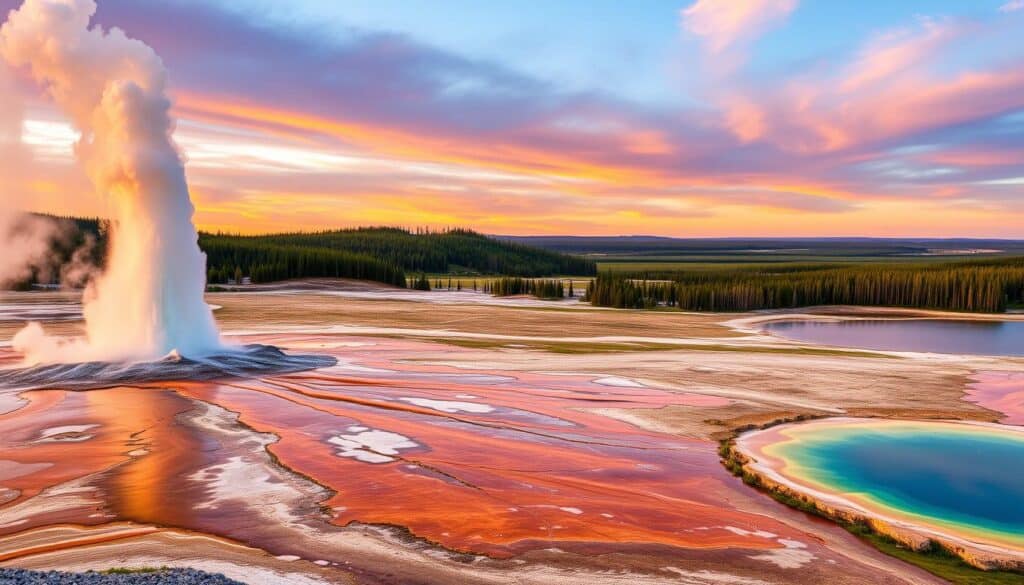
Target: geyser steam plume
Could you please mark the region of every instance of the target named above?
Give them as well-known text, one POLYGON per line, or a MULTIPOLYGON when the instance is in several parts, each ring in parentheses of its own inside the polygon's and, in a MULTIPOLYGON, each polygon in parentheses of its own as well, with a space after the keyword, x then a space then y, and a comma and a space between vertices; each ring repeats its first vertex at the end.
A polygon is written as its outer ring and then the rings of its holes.
POLYGON ((25 208, 26 196, 22 187, 24 169, 31 166, 31 155, 21 140, 23 120, 22 104, 14 83, 9 78, 7 66, 0 62, 0 158, 9 171, 0 174, 0 287, 19 282, 31 276, 33 272, 49 264, 51 242, 57 234, 53 223, 21 212, 25 208))
POLYGON ((151 48, 114 27, 108 31, 88 25, 97 8, 94 0, 26 0, 0 29, 0 53, 12 66, 27 67, 82 134, 75 153, 99 193, 109 199, 113 225, 107 268, 86 293, 85 312, 87 339, 73 344, 45 338, 39 325, 31 325, 15 338, 15 347, 24 352, 29 363, 138 360, 159 358, 175 350, 186 356, 201 356, 222 348, 214 318, 203 297, 205 286, 205 257, 200 250, 182 159, 172 139, 173 125, 163 63, 151 48))

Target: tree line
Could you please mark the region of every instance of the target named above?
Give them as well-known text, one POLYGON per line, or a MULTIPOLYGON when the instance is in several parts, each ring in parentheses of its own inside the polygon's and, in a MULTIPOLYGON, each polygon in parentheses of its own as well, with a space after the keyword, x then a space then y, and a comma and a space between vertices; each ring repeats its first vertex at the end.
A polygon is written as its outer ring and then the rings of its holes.
MULTIPOLYGON (((529 295, 542 299, 560 299, 566 297, 566 288, 564 282, 560 280, 544 279, 527 279, 516 277, 512 278, 503 278, 486 284, 484 292, 499 296, 529 295)), ((572 289, 572 282, 568 285, 572 289)))
POLYGON ((264 283, 299 278, 323 277, 360 279, 379 282, 404 288, 407 282, 405 272, 400 266, 365 255, 330 249, 266 243, 255 239, 226 236, 204 235, 200 236, 200 246, 207 255, 208 284, 222 284, 248 277, 255 283, 264 283))
POLYGON ((743 311, 794 308, 819 305, 848 305, 883 306, 973 312, 1005 312, 1008 307, 1024 305, 1024 257, 937 264, 864 264, 852 266, 819 265, 740 268, 704 271, 600 274, 589 287, 586 299, 598 306, 625 308, 645 308, 666 307, 695 311, 743 311))
MULTIPOLYGON (((430 283, 424 273, 467 273, 491 275, 548 276, 562 274, 591 275, 596 273, 596 263, 582 258, 495 240, 468 230, 431 231, 427 230, 410 231, 396 228, 360 228, 333 231, 255 236, 201 233, 198 244, 207 255, 208 282, 215 285, 241 281, 244 277, 260 283, 307 277, 335 277, 371 280, 402 287, 429 289, 430 283), (406 273, 420 274, 407 282, 406 273)), ((88 253, 74 259, 100 268, 105 263, 110 223, 104 220, 42 216, 61 225, 61 237, 53 242, 53 268, 36 270, 22 282, 12 284, 18 288, 60 282, 60 267, 67 265, 81 249, 88 253)))
POLYGON ((575 288, 572 280, 564 281, 556 279, 531 279, 519 277, 505 277, 494 279, 473 280, 465 283, 460 279, 446 278, 436 278, 433 282, 423 273, 409 281, 409 288, 426 291, 437 290, 457 291, 470 290, 496 296, 506 296, 527 295, 549 300, 575 297, 575 288))
POLYGON ((589 276, 597 273, 596 263, 586 258, 549 251, 534 247, 496 240, 470 230, 456 229, 441 231, 419 230, 415 232, 397 228, 371 227, 366 228, 259 236, 252 237, 260 242, 275 245, 324 248, 368 255, 401 267, 409 273, 470 273, 532 277, 563 275, 589 276))

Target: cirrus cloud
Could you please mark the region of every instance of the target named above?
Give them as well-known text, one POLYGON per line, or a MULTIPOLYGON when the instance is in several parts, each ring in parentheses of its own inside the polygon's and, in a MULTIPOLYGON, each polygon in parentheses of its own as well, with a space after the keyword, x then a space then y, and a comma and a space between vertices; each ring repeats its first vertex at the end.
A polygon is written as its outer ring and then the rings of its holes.
MULTIPOLYGON (((104 24, 120 26, 155 47, 168 65, 181 124, 177 136, 190 159, 189 174, 203 227, 247 232, 367 224, 466 226, 497 233, 657 233, 669 235, 836 234, 852 228, 867 233, 954 235, 974 233, 1023 235, 1024 215, 1014 177, 1024 176, 1024 116, 1024 76, 1015 65, 1024 48, 993 13, 990 20, 916 19, 796 67, 779 65, 769 78, 744 68, 710 80, 719 85, 687 102, 653 104, 626 100, 613 90, 571 91, 521 70, 433 46, 405 34, 332 26, 329 35, 240 17, 217 2, 193 0, 103 0, 98 17, 104 24)), ((729 3, 701 0, 683 12, 684 24, 706 44, 701 54, 714 66, 731 61, 796 8, 796 1, 766 0, 729 3)), ((18 0, 0 0, 1 8, 18 0)))
POLYGON ((1010 0, 1004 4, 999 8, 1000 12, 1006 13, 1015 12, 1024 9, 1024 0, 1010 0))
POLYGON ((721 53, 732 47, 744 45, 785 19, 797 6, 797 0, 699 0, 692 5, 682 10, 682 24, 686 30, 702 38, 708 51, 712 53, 721 53))

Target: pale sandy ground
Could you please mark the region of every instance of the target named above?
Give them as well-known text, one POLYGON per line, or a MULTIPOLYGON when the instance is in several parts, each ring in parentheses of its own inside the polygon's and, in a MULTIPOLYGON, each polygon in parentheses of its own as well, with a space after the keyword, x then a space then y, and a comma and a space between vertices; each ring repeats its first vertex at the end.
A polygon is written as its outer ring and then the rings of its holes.
MULTIPOLYGON (((617 377, 653 387, 732 399, 730 406, 714 408, 669 407, 620 413, 636 424, 700 438, 715 438, 744 424, 765 422, 798 414, 821 415, 841 414, 998 420, 998 414, 961 400, 972 371, 1024 371, 1024 358, 967 356, 873 351, 815 346, 760 333, 756 323, 780 317, 776 314, 704 314, 669 312, 589 311, 540 308, 451 305, 423 307, 421 302, 298 296, 265 296, 215 295, 219 320, 227 331, 254 332, 302 330, 399 337, 450 343, 476 350, 460 355, 456 362, 448 351, 424 352, 417 360, 463 368, 557 373, 585 373, 617 377)), ((822 315, 965 318, 964 314, 847 308, 792 314, 821 319, 822 315)), ((974 315, 968 318, 995 319, 1001 316, 974 315)))
MULTIPOLYGON (((275 290, 274 294, 220 293, 209 297, 226 332, 325 331, 436 341, 437 351, 423 351, 415 361, 474 370, 538 372, 552 375, 580 373, 668 390, 729 399, 728 407, 669 406, 658 409, 601 409, 599 413, 647 429, 713 441, 726 436, 738 427, 801 415, 889 416, 997 421, 1000 415, 962 400, 971 374, 977 370, 1024 371, 1024 359, 838 350, 791 342, 756 332, 756 321, 765 315, 728 315, 592 310, 526 303, 517 306, 445 303, 422 299, 399 300, 390 292, 377 299, 363 291, 356 296, 275 290), (443 344, 455 344, 468 349, 454 357, 443 344)), ((11 551, 48 543, 57 549, 18 556, 18 567, 76 569, 109 566, 189 566, 222 572, 251 583, 339 583, 364 581, 351 567, 324 567, 314 564, 317 548, 325 545, 350 551, 353 560, 394 567, 394 583, 671 583, 757 585, 767 583, 820 583, 829 568, 788 569, 783 556, 775 569, 753 574, 748 566, 734 570, 735 558, 693 553, 676 566, 657 567, 663 577, 638 579, 611 556, 587 560, 588 566, 557 552, 538 553, 510 562, 460 561, 440 550, 370 527, 330 535, 317 534, 270 507, 266 521, 282 523, 282 538, 297 538, 311 550, 302 560, 278 559, 259 551, 204 535, 134 526, 107 526, 99 530, 143 531, 108 543, 65 550, 68 538, 90 537, 75 527, 62 527, 5 538, 0 543, 0 566, 11 551)), ((834 583, 937 583, 931 576, 880 554, 827 523, 786 512, 786 521, 837 554, 834 583)), ((780 506, 753 491, 738 507, 772 516, 782 514, 780 506)), ((308 487, 283 475, 274 481, 287 484, 288 497, 301 498, 308 487)), ((17 325, 0 321, 0 339, 8 340, 17 325)), ((53 325, 58 331, 73 332, 79 324, 66 321, 53 325)), ((249 462, 263 470, 275 467, 269 460, 249 462)), ((643 567, 644 559, 628 559, 631 564, 643 567)), ((799 556, 799 550, 779 553, 799 556)))

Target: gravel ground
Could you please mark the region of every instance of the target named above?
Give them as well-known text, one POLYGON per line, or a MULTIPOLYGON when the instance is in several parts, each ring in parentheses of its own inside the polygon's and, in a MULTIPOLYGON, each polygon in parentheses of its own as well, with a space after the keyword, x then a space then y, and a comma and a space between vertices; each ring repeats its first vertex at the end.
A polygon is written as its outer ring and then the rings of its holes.
POLYGON ((224 576, 206 573, 189 569, 185 570, 164 570, 141 573, 107 574, 90 572, 82 573, 39 572, 15 569, 11 570, 0 570, 0 585, 245 585, 224 576))

